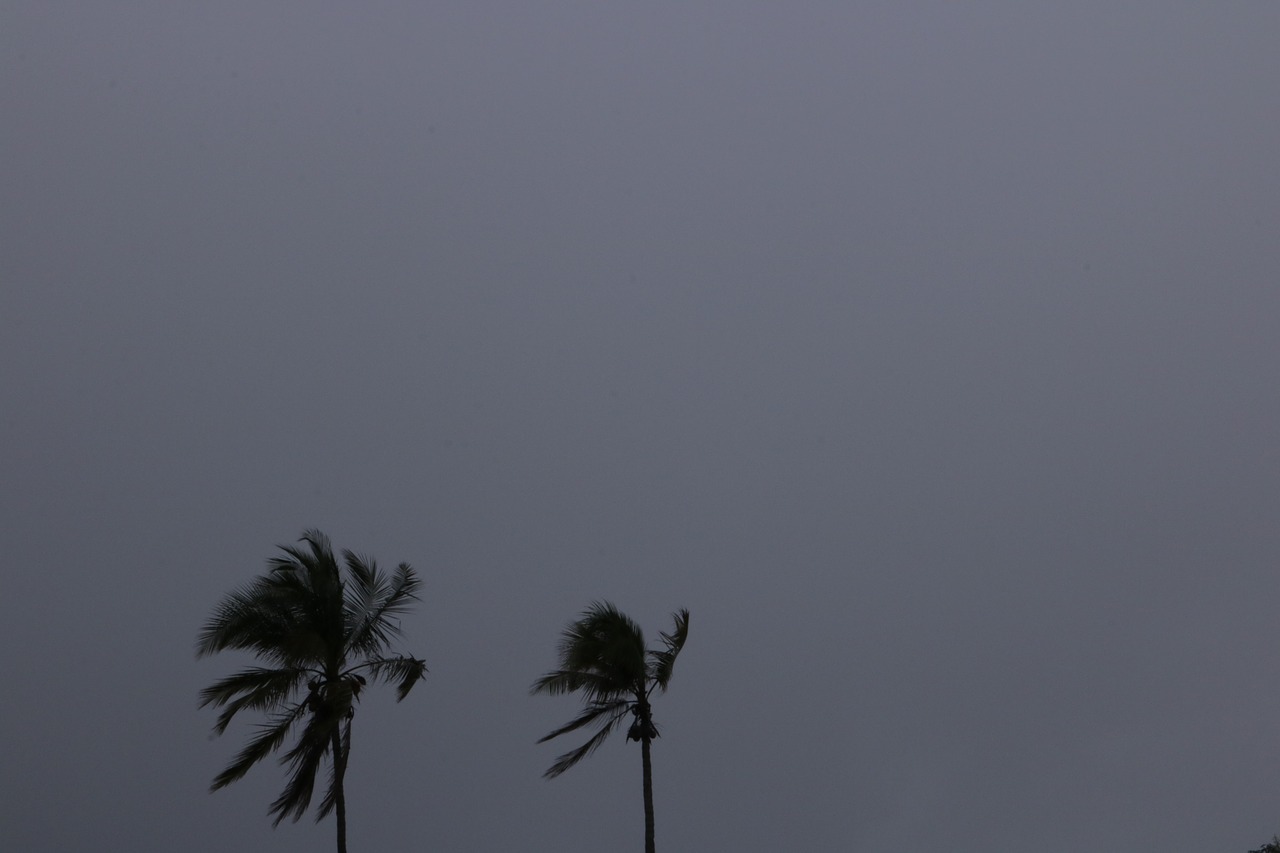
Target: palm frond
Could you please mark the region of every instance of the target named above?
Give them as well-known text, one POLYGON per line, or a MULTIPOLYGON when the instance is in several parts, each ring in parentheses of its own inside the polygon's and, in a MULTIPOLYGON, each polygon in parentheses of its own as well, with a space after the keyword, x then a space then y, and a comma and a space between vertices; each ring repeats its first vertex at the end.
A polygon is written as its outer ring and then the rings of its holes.
MULTIPOLYGON (((355 582, 355 589, 365 595, 367 600, 371 602, 381 595, 386 582, 377 566, 376 561, 348 549, 343 549, 343 561, 347 568, 348 573, 355 582)), ((348 592, 352 591, 349 586, 348 592)))
MULTIPOLYGON (((311 529, 304 532, 297 545, 278 546, 283 555, 271 558, 268 562, 270 573, 267 578, 296 593, 313 605, 322 605, 323 615, 329 615, 332 604, 341 602, 342 581, 329 539, 318 530, 311 529)), ((318 610, 314 615, 322 615, 318 610)))
POLYGON ((689 612, 686 608, 673 614, 674 628, 671 633, 661 632, 660 637, 664 647, 662 650, 650 650, 648 654, 652 662, 651 677, 653 682, 664 693, 672 675, 675 660, 686 642, 688 632, 689 612))
POLYGON ((287 712, 275 716, 267 723, 259 726, 259 732, 221 773, 216 776, 210 788, 211 791, 217 790, 242 778, 253 766, 280 747, 305 707, 305 703, 300 703, 287 712))
POLYGON ((598 749, 623 719, 625 715, 619 714, 608 720, 605 725, 582 746, 558 756, 554 764, 543 774, 544 778, 555 778, 569 769, 598 749))
POLYGON ((349 578, 344 590, 344 605, 348 627, 347 650, 357 651, 357 637, 363 639, 369 630, 368 625, 381 600, 387 593, 387 581, 374 560, 365 558, 349 550, 344 550, 343 555, 349 578))
POLYGON ((409 610, 413 603, 418 601, 417 592, 422 582, 408 563, 401 563, 389 580, 372 563, 366 564, 355 555, 347 552, 348 566, 351 570, 353 561, 367 572, 363 581, 357 578, 356 590, 348 591, 348 608, 352 613, 352 626, 347 647, 356 654, 369 655, 381 653, 389 646, 392 639, 401 633, 397 617, 409 610))
POLYGON ((277 655, 285 660, 327 662, 341 656, 347 631, 344 609, 343 584, 327 537, 317 531, 308 530, 295 546, 279 546, 280 554, 268 561, 269 573, 259 580, 265 596, 284 603, 288 633, 274 638, 277 655))
POLYGON ((307 676, 315 674, 314 670, 293 668, 271 669, 255 667, 243 670, 220 680, 201 691, 199 707, 226 707, 220 714, 214 727, 215 733, 220 735, 225 731, 234 716, 243 709, 271 711, 283 706, 298 689, 307 676))
POLYGON ((627 695, 634 691, 634 685, 627 681, 620 681, 611 675, 598 673, 568 670, 556 670, 543 675, 535 681, 530 690, 531 696, 543 693, 550 695, 560 695, 582 691, 587 701, 591 701, 617 695, 627 695))
POLYGON ((214 614, 198 634, 196 653, 199 658, 229 649, 247 650, 266 655, 270 654, 276 641, 288 631, 291 617, 289 603, 274 593, 270 585, 260 578, 252 583, 234 591, 215 607, 214 614))
POLYGON ((543 743, 562 735, 590 725, 606 715, 611 714, 620 717, 629 711, 631 704, 630 699, 618 699, 591 703, 572 721, 540 738, 536 743, 543 743))
POLYGON ((397 701, 402 701, 408 694, 416 683, 424 678, 427 673, 425 661, 406 656, 387 657, 368 661, 352 669, 368 668, 374 679, 387 683, 397 682, 397 701))
POLYGON ((287 817, 296 822, 306 812, 312 800, 316 774, 325 757, 332 753, 332 735, 344 715, 332 713, 313 713, 308 719, 305 727, 294 746, 281 758, 281 763, 289 766, 289 778, 281 794, 271 805, 268 813, 276 816, 273 825, 277 825, 287 817))
MULTIPOLYGON (((643 634, 637 624, 607 601, 594 602, 580 617, 563 628, 558 649, 560 671, 595 675, 590 683, 597 693, 606 692, 602 687, 604 682, 612 682, 617 692, 643 688, 646 672, 643 634)), ((540 690, 554 692, 550 684, 540 690)), ((562 685, 567 690, 581 689, 562 685)))
POLYGON ((249 651, 262 658, 283 665, 294 665, 325 660, 329 656, 331 643, 326 637, 342 637, 340 601, 335 625, 332 609, 293 574, 280 571, 263 577, 229 595, 215 609, 214 615, 198 635, 197 656, 201 657, 228 649, 249 651))
POLYGON ((337 806, 337 794, 339 787, 339 767, 347 761, 350 753, 351 737, 351 722, 349 718, 344 726, 340 740, 341 755, 334 755, 331 750, 329 765, 329 779, 325 795, 318 808, 315 818, 317 822, 329 814, 337 806))
POLYGON ((645 675, 645 659, 643 636, 638 626, 609 602, 596 602, 563 629, 558 646, 559 667, 538 678, 531 687, 531 694, 546 693, 552 695, 581 692, 588 702, 643 691, 645 675))

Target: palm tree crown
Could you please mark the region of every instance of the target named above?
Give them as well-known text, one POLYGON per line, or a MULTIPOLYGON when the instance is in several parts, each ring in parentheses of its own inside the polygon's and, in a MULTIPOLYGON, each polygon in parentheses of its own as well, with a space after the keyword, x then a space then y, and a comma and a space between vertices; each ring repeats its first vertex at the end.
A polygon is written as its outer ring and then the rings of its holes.
POLYGON ((388 654, 388 647, 400 631, 398 617, 414 603, 421 582, 412 568, 403 562, 389 577, 372 562, 349 551, 342 552, 345 581, 328 539, 317 530, 308 530, 295 546, 280 546, 281 554, 269 560, 267 573, 224 598, 198 636, 196 651, 199 658, 230 649, 250 652, 266 665, 245 668, 203 689, 199 706, 221 708, 213 731, 221 735, 241 710, 261 711, 269 717, 234 760, 214 780, 210 790, 217 790, 243 777, 250 768, 282 746, 292 732, 300 728, 295 742, 279 760, 290 768, 287 785, 269 809, 277 826, 286 816, 296 821, 310 808, 317 771, 327 763, 330 777, 315 819, 337 810, 339 851, 345 851, 345 800, 343 784, 350 746, 351 724, 360 695, 369 680, 395 683, 400 701, 427 672, 424 661, 407 656, 388 654))
POLYGON ((554 779, 589 755, 630 715, 632 719, 626 739, 639 741, 642 747, 647 851, 654 850, 650 743, 660 734, 652 718, 650 698, 655 690, 666 692, 676 659, 687 638, 689 611, 683 609, 674 614, 674 630, 660 635, 661 649, 646 649, 644 637, 639 625, 608 602, 596 602, 563 630, 559 646, 559 667, 536 680, 531 689, 532 694, 581 693, 584 707, 576 718, 540 739, 540 743, 583 728, 596 727, 597 731, 582 746, 560 755, 543 776, 554 779))

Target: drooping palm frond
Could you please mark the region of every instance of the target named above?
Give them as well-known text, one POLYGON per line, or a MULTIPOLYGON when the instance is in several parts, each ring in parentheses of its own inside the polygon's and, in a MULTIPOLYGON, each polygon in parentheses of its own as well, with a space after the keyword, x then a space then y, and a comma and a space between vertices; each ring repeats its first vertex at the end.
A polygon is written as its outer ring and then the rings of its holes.
POLYGON ((374 679, 388 683, 397 682, 397 701, 402 701, 417 682, 424 678, 427 673, 425 661, 405 656, 397 656, 367 661, 356 668, 367 668, 374 679))
POLYGON ((335 755, 331 749, 329 765, 328 783, 325 794, 317 810, 316 821, 320 820, 333 811, 338 801, 338 793, 340 789, 341 766, 345 764, 350 753, 351 739, 351 727, 349 722, 342 727, 339 742, 339 752, 335 755))
POLYGON ((243 670, 220 680, 201 691, 199 707, 225 707, 219 716, 214 728, 215 734, 222 734, 237 713, 245 709, 271 711, 283 706, 295 694, 306 679, 319 673, 315 670, 295 668, 269 669, 256 667, 243 670))
POLYGON ((274 716, 266 723, 258 727, 258 733, 223 771, 212 782, 210 790, 215 791, 241 778, 255 765, 280 747, 305 710, 305 703, 300 703, 287 711, 274 716))
POLYGON ((306 724, 296 743, 281 759, 281 763, 289 766, 289 776, 285 788, 269 809, 269 814, 276 815, 273 825, 277 825, 288 817, 295 822, 305 814, 312 800, 316 775, 327 755, 332 762, 332 749, 333 735, 340 725, 341 716, 331 713, 313 714, 307 720, 306 724))
POLYGON ((602 717, 613 715, 619 718, 629 711, 632 703, 626 697, 618 699, 589 703, 579 715, 568 723, 556 729, 539 739, 536 743, 543 743, 562 735, 596 723, 606 726, 611 724, 612 718, 601 721, 602 717))
MULTIPOLYGON (((603 708, 593 716, 598 717, 612 710, 617 710, 614 714, 606 718, 598 731, 581 746, 557 757, 556 761, 544 773, 544 778, 554 778, 562 774, 598 749, 623 720, 629 708, 629 703, 619 702, 620 709, 612 708, 603 708)), ((578 727, 571 723, 559 731, 571 731, 586 724, 590 721, 582 721, 578 727)), ((543 737, 539 742, 544 742, 555 734, 543 737)), ((581 717, 573 722, 580 722, 581 717)))

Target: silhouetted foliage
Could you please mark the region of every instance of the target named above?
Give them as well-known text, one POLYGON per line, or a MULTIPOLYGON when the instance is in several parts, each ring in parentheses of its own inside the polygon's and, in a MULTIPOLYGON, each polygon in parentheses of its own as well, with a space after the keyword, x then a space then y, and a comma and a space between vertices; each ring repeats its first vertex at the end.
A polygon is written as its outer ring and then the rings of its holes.
POLYGON ((609 602, 597 602, 563 630, 559 647, 559 668, 542 676, 532 685, 531 693, 564 694, 581 692, 584 708, 576 718, 540 739, 540 743, 583 728, 596 727, 597 731, 582 746, 561 755, 543 776, 553 779, 595 751, 629 714, 632 719, 626 739, 640 741, 642 750, 644 807, 645 811, 646 853, 654 853, 654 816, 652 796, 651 741, 660 734, 652 718, 650 698, 655 689, 665 692, 672 675, 674 663, 687 638, 689 612, 683 609, 674 614, 674 631, 661 634, 662 649, 646 650, 643 634, 638 625, 609 602))
POLYGON ((1254 850, 1249 851, 1249 853, 1280 853, 1280 836, 1273 836, 1273 840, 1267 844, 1254 850))
POLYGON ((222 708, 213 729, 220 736, 240 710, 262 711, 268 717, 234 760, 213 780, 211 791, 241 779, 251 767, 279 749, 297 729, 294 743, 279 760, 290 769, 286 786, 270 808, 276 826, 287 816, 296 822, 310 807, 317 772, 328 765, 328 783, 315 820, 336 812, 338 853, 346 852, 345 775, 351 743, 351 726, 360 694, 370 680, 395 683, 399 702, 426 673, 425 662, 408 656, 386 654, 389 644, 400 632, 398 617, 416 601, 420 581, 410 565, 403 563, 388 577, 371 561, 344 550, 345 581, 327 538, 317 530, 308 530, 295 546, 280 546, 281 555, 268 560, 268 573, 229 595, 219 604, 197 639, 198 658, 229 649, 248 651, 268 665, 246 668, 207 687, 200 693, 200 707, 222 708))

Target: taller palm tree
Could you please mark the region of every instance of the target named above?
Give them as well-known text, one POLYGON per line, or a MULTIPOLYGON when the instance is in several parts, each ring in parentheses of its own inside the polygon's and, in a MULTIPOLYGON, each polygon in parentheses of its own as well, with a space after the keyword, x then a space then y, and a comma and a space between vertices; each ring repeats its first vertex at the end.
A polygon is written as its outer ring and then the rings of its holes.
POLYGON ((344 550, 345 580, 326 535, 309 529, 295 546, 280 546, 281 554, 269 560, 267 573, 224 598, 198 636, 196 652, 199 658, 229 649, 248 651, 267 665, 246 668, 203 689, 199 706, 222 708, 213 729, 220 736, 240 710, 264 711, 269 717, 234 760, 213 780, 211 791, 241 779, 254 765, 281 747, 294 729, 300 729, 292 746, 279 759, 290 768, 286 787, 269 809, 276 826, 287 816, 296 822, 310 806, 317 773, 327 764, 328 783, 315 820, 336 812, 338 852, 346 853, 346 808, 344 782, 350 750, 352 721, 360 695, 369 680, 396 683, 399 702, 426 673, 425 662, 408 656, 387 654, 391 641, 401 633, 398 619, 417 599, 420 580, 410 566, 402 562, 389 577, 371 561, 344 550))
POLYGON ((674 631, 661 634, 661 649, 646 649, 641 627, 609 602, 596 602, 563 631, 559 646, 559 667, 536 680, 531 689, 532 694, 581 693, 584 707, 576 718, 537 741, 541 743, 585 727, 597 727, 597 731, 583 745, 560 756, 545 773, 544 778, 555 778, 593 752, 630 715, 632 719, 626 739, 640 742, 642 753, 646 853, 655 852, 651 757, 651 741, 660 734, 652 719, 650 699, 655 689, 666 692, 676 658, 686 642, 689 612, 683 609, 674 614, 674 631))

